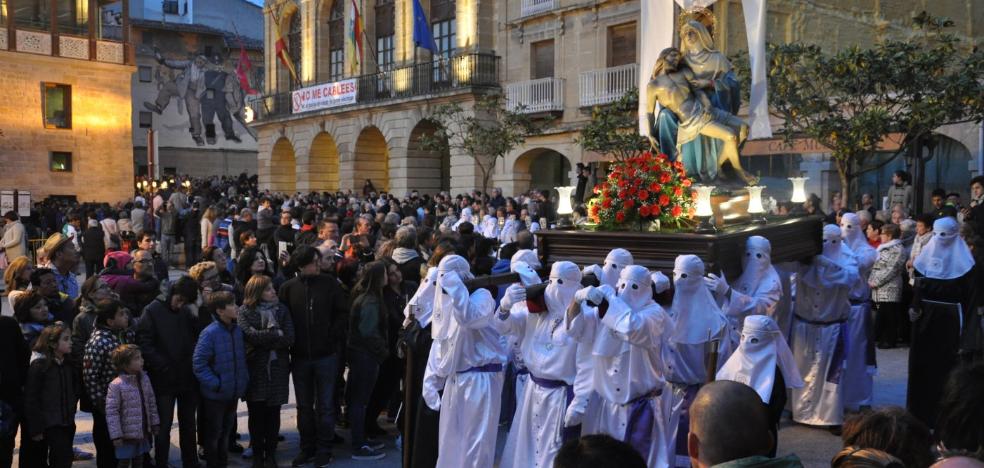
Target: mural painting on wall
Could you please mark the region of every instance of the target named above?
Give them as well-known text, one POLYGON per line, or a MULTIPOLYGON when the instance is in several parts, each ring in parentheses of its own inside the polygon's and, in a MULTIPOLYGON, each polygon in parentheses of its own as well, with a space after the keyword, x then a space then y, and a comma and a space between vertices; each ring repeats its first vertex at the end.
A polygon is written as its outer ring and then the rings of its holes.
MULTIPOLYGON (((186 59, 174 59, 165 57, 158 48, 154 46, 154 57, 158 63, 152 79, 158 89, 155 101, 143 101, 144 108, 164 117, 163 125, 170 128, 175 113, 182 118, 183 128, 187 128, 194 143, 199 146, 216 145, 221 137, 228 143, 244 143, 243 138, 250 139, 245 143, 255 143, 256 135, 247 122, 246 94, 241 84, 241 75, 248 75, 249 61, 244 52, 240 56, 240 64, 234 69, 227 68, 225 59, 220 55, 207 56, 203 53, 193 53, 186 59)), ((245 85, 251 91, 247 77, 245 85)))

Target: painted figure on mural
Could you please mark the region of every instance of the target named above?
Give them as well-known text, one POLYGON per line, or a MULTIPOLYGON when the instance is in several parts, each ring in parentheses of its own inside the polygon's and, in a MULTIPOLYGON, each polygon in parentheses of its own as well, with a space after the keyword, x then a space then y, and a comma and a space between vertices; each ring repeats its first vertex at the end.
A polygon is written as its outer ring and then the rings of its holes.
POLYGON ((206 141, 211 145, 216 143, 216 137, 215 118, 218 117, 225 139, 230 141, 241 142, 240 138, 234 133, 232 119, 227 100, 232 97, 227 95, 227 83, 230 74, 223 70, 221 57, 214 56, 210 67, 204 72, 204 80, 205 90, 201 98, 202 114, 206 141))
MULTIPOLYGON (((713 119, 731 127, 736 135, 737 140, 733 152, 727 138, 720 138, 702 133, 677 110, 659 100, 654 93, 655 87, 652 81, 647 91, 647 105, 651 145, 674 158, 682 160, 690 173, 704 180, 712 180, 718 177, 718 171, 725 161, 730 162, 738 176, 746 182, 750 180, 739 164, 737 147, 747 138, 748 125, 736 117, 740 104, 740 87, 730 62, 724 54, 714 48, 712 37, 706 26, 694 18, 680 24, 680 48, 677 52, 679 59, 675 69, 684 76, 696 99, 713 119), (706 96, 707 106, 703 102, 706 96), (657 109, 657 103, 663 108, 657 109)), ((657 64, 650 79, 655 81, 661 67, 657 64)))
POLYGON ((664 110, 669 112, 676 121, 675 130, 676 138, 671 141, 678 157, 684 144, 691 142, 702 136, 719 141, 722 147, 713 165, 713 176, 709 165, 699 166, 687 165, 688 172, 696 172, 705 180, 714 178, 719 167, 725 162, 729 162, 739 177, 746 183, 754 183, 754 179, 742 170, 738 157, 738 145, 746 139, 749 126, 736 116, 715 106, 709 96, 702 89, 702 85, 708 84, 697 80, 695 73, 685 64, 683 55, 679 49, 671 47, 661 52, 654 68, 647 90, 647 115, 649 122, 652 143, 667 152, 666 144, 661 144, 664 136, 662 127, 657 124, 656 105, 662 106, 658 120, 666 119, 664 110), (705 167, 708 171, 697 171, 698 167, 705 167))
POLYGON ((204 146, 205 142, 202 136, 201 101, 206 89, 205 84, 205 72, 208 65, 208 59, 203 55, 198 55, 192 60, 166 60, 156 47, 154 51, 155 58, 160 64, 170 68, 183 71, 176 79, 173 87, 165 85, 159 89, 158 99, 153 103, 144 102, 145 107, 159 114, 163 112, 172 97, 176 96, 183 100, 188 111, 189 127, 193 139, 198 146, 204 146))

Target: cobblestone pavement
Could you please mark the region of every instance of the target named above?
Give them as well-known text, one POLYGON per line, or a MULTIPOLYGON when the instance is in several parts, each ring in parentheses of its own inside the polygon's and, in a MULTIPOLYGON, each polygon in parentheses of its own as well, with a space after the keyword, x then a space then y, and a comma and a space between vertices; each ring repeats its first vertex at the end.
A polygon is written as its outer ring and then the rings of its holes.
MULTIPOLYGON (((779 437, 779 454, 796 453, 807 468, 817 468, 829 466, 830 459, 841 447, 840 439, 825 430, 795 424, 786 419, 782 422, 779 437)), ((905 401, 908 348, 898 348, 890 350, 878 350, 879 369, 875 381, 875 406, 897 405, 904 406, 905 401)), ((375 461, 355 461, 351 459, 348 445, 343 443, 335 447, 336 461, 331 466, 348 467, 400 467, 401 455, 396 446, 395 427, 381 420, 381 425, 389 431, 390 436, 384 438, 386 458, 375 461)), ((282 466, 289 466, 291 458, 298 452, 298 436, 296 428, 296 410, 294 406, 293 387, 290 400, 281 413, 282 433, 287 439, 279 445, 278 460, 282 466)), ((91 435, 92 420, 88 413, 77 413, 76 446, 94 453, 91 435)), ((245 403, 240 403, 238 410, 238 426, 244 445, 248 445, 247 424, 247 412, 245 403)), ((180 467, 177 425, 175 421, 172 437, 171 464, 180 467)), ((230 454, 230 467, 249 467, 251 462, 237 455, 230 454)), ((95 467, 95 461, 74 463, 77 468, 95 467)), ((505 439, 505 429, 501 429, 498 442, 500 453, 505 439)), ((9 305, 4 297, 2 303, 3 315, 9 315, 9 305)), ((339 433, 348 440, 348 430, 338 429, 339 433)), ((180 273, 172 270, 172 277, 180 273)))

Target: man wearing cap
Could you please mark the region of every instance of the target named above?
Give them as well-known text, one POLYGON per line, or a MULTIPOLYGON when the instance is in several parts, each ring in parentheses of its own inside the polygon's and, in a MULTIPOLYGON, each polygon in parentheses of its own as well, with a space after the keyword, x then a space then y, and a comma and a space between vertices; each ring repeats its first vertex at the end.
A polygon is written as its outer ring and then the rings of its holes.
POLYGON ((582 434, 608 434, 633 446, 647 461, 647 465, 653 467, 668 467, 671 453, 666 421, 670 411, 669 388, 660 372, 664 368, 660 350, 666 339, 664 334, 672 329, 671 320, 661 307, 653 301, 653 280, 645 267, 632 265, 621 270, 617 289, 607 284, 597 287, 588 287, 578 291, 574 300, 580 304, 568 309, 565 321, 568 335, 591 351, 588 360, 590 380, 586 387, 593 391, 588 408, 570 405, 565 416, 565 427, 572 427, 583 422, 582 434))
POLYGON ((529 383, 525 384, 523 393, 518 395, 516 414, 507 439, 500 466, 504 468, 517 467, 552 467, 554 459, 562 444, 579 436, 578 427, 564 428, 562 416, 570 405, 587 406, 588 395, 579 394, 575 386, 579 373, 578 364, 587 361, 587 346, 582 347, 567 334, 567 329, 563 325, 566 313, 573 301, 575 293, 580 289, 581 272, 575 263, 565 261, 553 263, 548 284, 543 297, 548 310, 533 314, 526 305, 527 295, 525 285, 515 284, 507 289, 493 325, 501 333, 518 339, 518 350, 528 370, 529 383))
POLYGON ((779 422, 787 400, 786 388, 802 388, 804 384, 787 343, 774 320, 765 315, 750 315, 745 318, 738 348, 717 373, 717 380, 730 380, 748 385, 755 391, 769 411, 773 440, 770 456, 775 456, 778 439, 779 422))
POLYGON ((850 315, 849 292, 859 279, 858 268, 848 249, 843 249, 841 229, 835 225, 826 225, 823 229, 823 251, 807 265, 797 264, 796 297, 791 339, 796 364, 805 381, 804 389, 795 389, 791 392, 793 421, 803 424, 829 427, 836 433, 843 421, 843 391, 842 384, 845 353, 845 339, 842 330, 850 315))
POLYGON ((80 262, 80 255, 70 238, 60 233, 55 233, 50 236, 43 246, 43 250, 57 281, 59 291, 65 294, 73 300, 78 298, 80 294, 80 288, 75 271, 80 262))
POLYGON ((433 342, 424 379, 423 397, 428 406, 435 411, 440 410, 439 452, 436 466, 440 468, 481 467, 492 466, 494 460, 506 351, 499 334, 490 324, 495 308, 495 302, 489 290, 480 289, 470 294, 463 281, 472 278, 468 261, 457 255, 450 255, 442 259, 438 267, 437 285, 431 323, 433 342), (437 395, 443 387, 443 395, 437 395))
MULTIPOLYGON (((666 378, 673 388, 674 411, 670 415, 670 430, 676 430, 675 445, 675 459, 671 460, 671 466, 688 466, 689 460, 687 453, 686 437, 689 427, 688 409, 701 386, 712 379, 708 372, 708 364, 712 354, 716 354, 716 366, 720 368, 737 344, 737 334, 733 330, 705 283, 705 267, 703 261, 695 255, 680 255, 675 260, 673 275, 674 292, 669 314, 674 322, 673 332, 669 336, 667 346, 663 347, 663 356, 666 366, 666 378)), ((711 369, 712 374, 718 369, 711 369)))

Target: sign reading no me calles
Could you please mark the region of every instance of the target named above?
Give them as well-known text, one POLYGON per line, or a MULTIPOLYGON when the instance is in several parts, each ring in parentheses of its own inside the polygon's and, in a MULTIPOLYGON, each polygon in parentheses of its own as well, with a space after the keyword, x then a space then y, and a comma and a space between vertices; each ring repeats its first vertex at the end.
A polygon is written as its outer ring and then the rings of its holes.
POLYGON ((357 81, 352 79, 302 88, 292 92, 292 112, 296 113, 328 108, 355 103, 357 95, 357 81))

